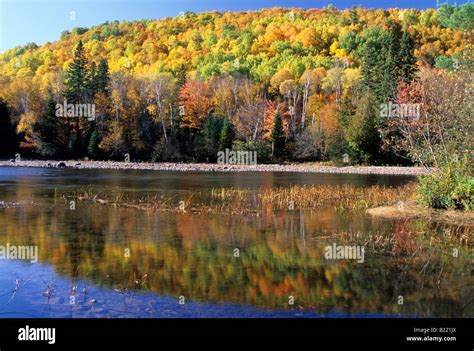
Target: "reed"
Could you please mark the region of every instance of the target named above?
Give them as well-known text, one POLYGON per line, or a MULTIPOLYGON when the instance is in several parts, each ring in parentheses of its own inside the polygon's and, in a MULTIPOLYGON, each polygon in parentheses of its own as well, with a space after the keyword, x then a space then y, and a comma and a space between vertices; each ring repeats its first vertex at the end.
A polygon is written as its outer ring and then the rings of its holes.
POLYGON ((359 210, 371 207, 395 203, 399 201, 405 201, 413 196, 415 188, 413 184, 400 187, 383 187, 379 186, 365 187, 358 187, 346 185, 341 185, 331 186, 327 185, 317 186, 294 186, 283 188, 267 189, 262 192, 261 196, 262 202, 272 205, 276 209, 282 209, 293 203, 295 207, 303 209, 315 209, 329 204, 343 210, 359 210))
POLYGON ((213 188, 207 193, 198 192, 186 197, 175 194, 156 194, 138 195, 112 190, 98 190, 90 188, 81 189, 73 193, 65 193, 62 197, 121 207, 127 207, 145 210, 151 210, 193 212, 212 212, 245 213, 259 213, 267 209, 280 210, 309 210, 318 209, 325 206, 333 206, 338 210, 362 210, 370 207, 386 205, 408 200, 413 198, 415 191, 414 183, 399 187, 384 187, 380 186, 360 187, 345 185, 325 185, 303 186, 296 185, 288 187, 267 188, 255 190, 232 188, 213 188))

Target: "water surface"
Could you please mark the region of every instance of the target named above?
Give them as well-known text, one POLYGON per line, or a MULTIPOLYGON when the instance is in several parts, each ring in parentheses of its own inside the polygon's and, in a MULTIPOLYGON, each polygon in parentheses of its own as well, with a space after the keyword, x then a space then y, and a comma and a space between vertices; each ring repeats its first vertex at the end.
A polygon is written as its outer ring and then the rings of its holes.
POLYGON ((80 202, 71 210, 67 200, 54 194, 86 187, 140 194, 162 193, 185 197, 197 192, 206 193, 213 188, 232 187, 254 190, 280 186, 312 184, 369 186, 373 185, 400 186, 415 179, 405 176, 275 173, 192 173, 120 170, 85 170, 0 167, 0 200, 17 203, 14 207, 0 209, 0 245, 38 245, 39 263, 14 260, 0 260, 0 316, 7 317, 320 317, 400 316, 433 317, 473 317, 472 247, 465 237, 471 232, 463 227, 439 225, 418 220, 406 221, 373 219, 358 211, 338 211, 331 205, 315 211, 264 211, 258 215, 243 215, 144 211, 80 202), (327 260, 324 256, 325 247, 333 243, 355 243, 355 238, 368 246, 363 264, 352 260, 327 260), (370 250, 370 245, 391 239, 390 254, 370 250), (457 249, 460 255, 453 257, 453 249, 457 249))

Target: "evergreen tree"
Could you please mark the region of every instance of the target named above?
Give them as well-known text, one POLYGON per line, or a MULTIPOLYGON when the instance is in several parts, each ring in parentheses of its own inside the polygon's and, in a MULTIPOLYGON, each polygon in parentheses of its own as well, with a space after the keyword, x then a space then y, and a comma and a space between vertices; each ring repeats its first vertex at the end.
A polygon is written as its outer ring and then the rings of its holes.
POLYGON ((363 49, 363 58, 361 68, 363 87, 367 90, 373 92, 380 102, 384 99, 383 92, 381 88, 381 83, 384 75, 382 62, 386 57, 386 48, 387 36, 379 27, 373 29, 368 33, 363 49))
POLYGON ((373 93, 376 99, 379 104, 394 101, 398 85, 403 73, 402 68, 401 47, 402 33, 400 25, 395 23, 390 23, 390 32, 388 33, 383 31, 378 27, 369 32, 363 50, 363 61, 361 66, 362 80, 364 87, 373 93))
POLYGON ((223 118, 210 115, 205 121, 203 127, 203 136, 206 143, 213 148, 218 148, 223 124, 223 118))
POLYGON ((98 149, 99 140, 97 131, 94 127, 94 129, 90 135, 89 139, 88 148, 88 153, 89 157, 93 158, 96 157, 98 149))
MULTIPOLYGON (((65 72, 65 84, 64 97, 67 99, 68 103, 77 104, 83 104, 88 102, 90 87, 88 80, 90 76, 87 70, 87 60, 85 56, 84 49, 82 41, 79 41, 75 49, 73 61, 71 65, 65 72)), ((74 123, 74 139, 68 141, 70 156, 79 157, 83 154, 83 147, 81 125, 85 123, 76 116, 74 123)), ((71 125, 68 120, 68 129, 71 125)), ((68 131, 68 135, 71 135, 71 131, 68 131)), ((82 119, 86 121, 88 119, 82 119)))
POLYGON ((220 146, 221 150, 223 150, 227 148, 231 148, 232 144, 235 134, 232 124, 227 117, 226 119, 225 117, 221 131, 220 138, 220 146))
POLYGON ((43 112, 38 120, 33 127, 39 146, 38 149, 39 153, 43 156, 50 156, 55 157, 61 155, 63 146, 61 138, 62 132, 59 118, 56 115, 56 105, 51 92, 49 92, 44 111, 43 112))
POLYGON ((379 102, 383 102, 394 101, 400 77, 400 64, 401 60, 400 49, 400 44, 402 36, 401 26, 398 23, 390 22, 390 32, 383 37, 383 45, 385 58, 382 62, 381 68, 382 72, 381 86, 378 92, 379 102))
POLYGON ((106 60, 102 58, 99 62, 99 64, 96 76, 96 82, 95 87, 96 85, 97 92, 102 92, 108 94, 108 85, 110 78, 108 64, 106 60))
POLYGON ((90 62, 89 69, 86 70, 85 91, 87 101, 92 101, 95 95, 95 94, 98 90, 98 71, 96 66, 94 62, 90 62))
POLYGON ((348 127, 346 131, 346 136, 350 146, 358 155, 360 160, 368 164, 374 164, 378 159, 379 151, 381 144, 380 135, 378 129, 378 105, 375 98, 372 93, 369 92, 362 96, 357 104, 357 108, 355 114, 351 119, 348 127))
POLYGON ((400 72, 401 78, 406 84, 410 84, 410 83, 414 78, 416 70, 416 59, 414 55, 414 42, 410 35, 407 31, 404 31, 401 38, 400 49, 400 72))
POLYGON ((272 155, 277 157, 283 155, 284 150, 285 146, 285 139, 283 127, 283 123, 280 112, 277 110, 275 117, 272 131, 270 137, 272 144, 272 155))
POLYGON ((13 156, 17 150, 17 139, 14 128, 11 123, 9 111, 6 102, 0 98, 0 156, 7 157, 13 157, 13 156))
POLYGON ((75 49, 73 61, 69 68, 65 71, 65 87, 64 96, 68 101, 68 103, 85 103, 89 86, 87 80, 88 75, 87 68, 87 60, 85 56, 84 49, 82 41, 79 41, 75 49))
POLYGON ((338 119, 343 129, 347 129, 352 116, 354 111, 354 108, 353 103, 349 94, 345 94, 343 98, 341 103, 338 107, 338 119))
MULTIPOLYGON (((96 104, 96 94, 99 93, 105 94, 106 100, 109 95, 108 85, 110 79, 107 61, 104 59, 100 59, 98 67, 92 62, 89 69, 86 80, 90 101, 96 104)), ((100 141, 100 138, 96 121, 87 121, 87 132, 85 136, 85 139, 87 143, 87 155, 90 157, 96 157, 98 153, 98 145, 100 141)), ((104 97, 98 100, 103 103, 104 97)))

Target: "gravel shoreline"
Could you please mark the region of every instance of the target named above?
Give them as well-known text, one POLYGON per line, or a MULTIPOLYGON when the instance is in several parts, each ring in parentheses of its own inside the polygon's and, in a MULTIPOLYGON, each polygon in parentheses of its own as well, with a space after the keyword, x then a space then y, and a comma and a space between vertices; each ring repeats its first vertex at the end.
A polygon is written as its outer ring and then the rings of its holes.
POLYGON ((400 167, 378 166, 344 166, 344 167, 297 164, 280 165, 276 164, 242 165, 213 164, 197 163, 146 163, 103 161, 42 161, 38 160, 26 161, 5 161, 0 161, 0 167, 33 167, 56 168, 91 169, 120 169, 170 171, 191 172, 286 172, 311 173, 363 174, 394 175, 409 175, 413 176, 429 174, 432 169, 428 169, 421 167, 400 167))

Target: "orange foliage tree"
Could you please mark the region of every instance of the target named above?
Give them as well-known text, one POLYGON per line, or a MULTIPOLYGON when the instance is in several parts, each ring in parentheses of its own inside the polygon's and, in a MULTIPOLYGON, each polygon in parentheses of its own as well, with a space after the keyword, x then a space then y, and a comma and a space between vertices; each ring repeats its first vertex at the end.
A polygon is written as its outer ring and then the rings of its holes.
POLYGON ((195 131, 201 129, 204 122, 207 117, 211 112, 213 106, 208 83, 197 80, 190 79, 182 86, 179 92, 179 97, 181 101, 180 109, 181 121, 181 127, 190 129, 195 131))

